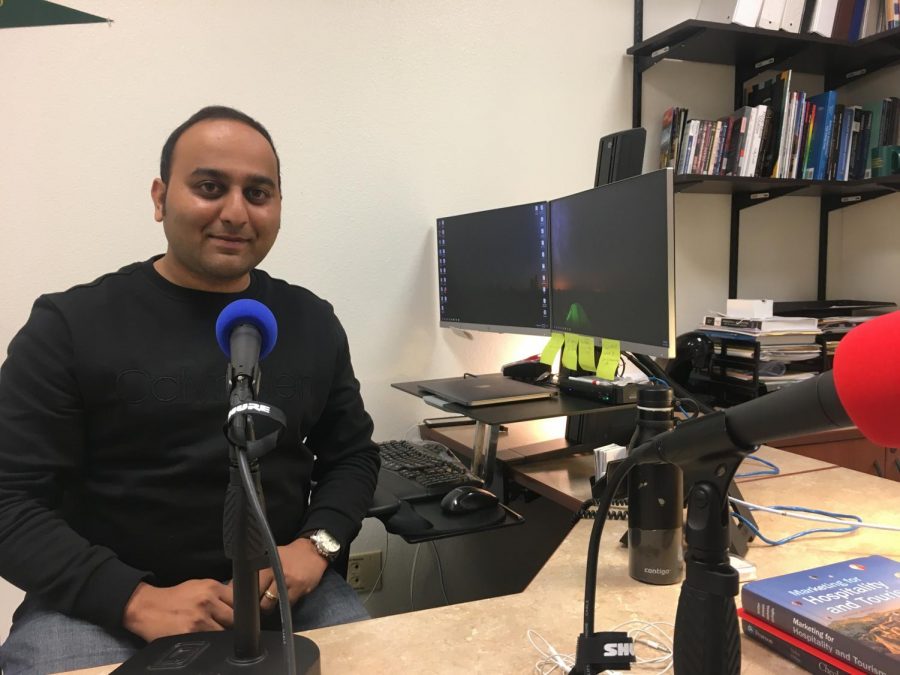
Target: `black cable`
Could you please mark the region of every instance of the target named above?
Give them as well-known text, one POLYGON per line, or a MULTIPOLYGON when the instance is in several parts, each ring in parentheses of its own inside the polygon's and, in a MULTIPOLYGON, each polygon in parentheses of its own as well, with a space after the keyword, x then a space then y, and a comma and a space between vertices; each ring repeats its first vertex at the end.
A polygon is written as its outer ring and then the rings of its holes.
MULTIPOLYGON (((598 513, 597 509, 591 508, 597 506, 598 501, 593 498, 589 498, 582 503, 577 511, 573 514, 572 523, 576 523, 582 519, 588 520, 597 518, 598 513)), ((614 499, 611 506, 612 510, 605 516, 609 520, 627 520, 628 516, 628 503, 627 499, 614 499)))
POLYGON ((269 558, 272 566, 279 597, 278 602, 282 626, 282 639, 284 647, 285 663, 285 672, 289 675, 296 675, 295 654, 293 642, 293 629, 290 602, 283 570, 276 542, 267 521, 253 483, 245 448, 235 448, 239 464, 240 473, 245 493, 251 505, 253 513, 263 533, 270 552, 269 558))
MULTIPOLYGON (((594 614, 596 595, 597 576, 600 542, 606 517, 613 502, 613 498, 625 476, 638 463, 634 454, 625 458, 617 467, 605 489, 597 501, 598 509, 590 537, 586 568, 584 614, 584 637, 590 637, 594 632, 594 614)), ((587 666, 585 675, 590 675, 591 666, 587 666)))
POLYGON ((678 383, 673 380, 657 362, 645 354, 626 352, 630 360, 643 372, 649 376, 656 377, 668 383, 678 398, 691 399, 696 403, 699 410, 705 414, 714 413, 713 409, 700 401, 693 399, 693 394, 678 383))
POLYGON ((676 404, 681 405, 688 403, 692 404, 696 408, 695 413, 690 417, 692 418, 701 415, 702 413, 699 402, 695 399, 691 398, 680 398, 676 400, 676 404))

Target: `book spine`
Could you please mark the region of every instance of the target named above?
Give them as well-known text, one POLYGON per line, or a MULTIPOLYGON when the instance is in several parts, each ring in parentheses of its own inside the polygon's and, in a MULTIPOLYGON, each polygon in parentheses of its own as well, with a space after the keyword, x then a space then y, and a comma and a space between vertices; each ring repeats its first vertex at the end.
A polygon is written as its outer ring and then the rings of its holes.
POLYGON ((712 175, 716 175, 720 160, 724 138, 725 126, 721 119, 715 122, 715 135, 712 149, 707 167, 707 174, 712 175))
MULTIPOLYGON (((827 178, 827 170, 830 145, 834 128, 835 106, 833 100, 826 97, 825 102, 823 106, 824 124, 822 131, 821 143, 815 148, 819 153, 816 157, 814 176, 815 180, 823 180, 827 178)), ((819 115, 817 109, 816 124, 820 123, 818 119, 819 115)))
POLYGON ((872 115, 870 110, 862 109, 861 128, 857 151, 856 162, 856 166, 852 178, 857 179, 865 178, 866 165, 871 132, 872 115))
POLYGON ((855 667, 871 673, 896 673, 897 661, 887 654, 881 654, 867 647, 864 642, 852 639, 844 634, 832 630, 816 621, 803 616, 787 607, 776 603, 760 595, 745 585, 741 591, 741 600, 744 611, 802 641, 814 646, 827 654, 848 662, 855 667))
POLYGON ((857 675, 860 671, 852 667, 839 665, 836 659, 826 660, 799 647, 793 645, 776 633, 744 619, 742 622, 744 633, 756 641, 761 643, 774 652, 784 657, 796 665, 811 673, 827 673, 831 675, 857 675))
POLYGON ((690 164, 691 157, 694 138, 694 130, 695 120, 689 120, 685 125, 685 129, 682 141, 682 147, 677 173, 684 174, 688 172, 688 168, 690 164))
POLYGON ((733 114, 729 118, 729 126, 728 135, 726 141, 726 149, 721 174, 726 176, 735 175, 735 168, 737 160, 741 131, 742 116, 733 114))
POLYGON ((839 104, 835 109, 831 132, 828 147, 828 155, 826 165, 825 180, 836 180, 837 176, 837 166, 839 159, 839 154, 840 132, 843 124, 844 106, 839 104))
POLYGON ((816 119, 816 105, 807 100, 807 116, 804 127, 804 131, 805 137, 804 141, 802 178, 807 179, 812 179, 814 175, 814 168, 811 163, 811 148, 813 144, 813 132, 816 119))
POLYGON ((758 158, 754 174, 761 177, 770 177, 774 159, 772 149, 774 141, 775 130, 774 132, 775 118, 772 106, 767 106, 763 118, 763 122, 760 134, 760 141, 758 151, 758 158))
POLYGON ((698 135, 695 144, 695 152, 692 161, 690 174, 703 174, 703 159, 707 151, 709 139, 708 124, 708 120, 702 120, 699 122, 698 135))
POLYGON ((774 164, 771 175, 777 178, 784 177, 785 167, 788 162, 787 158, 789 151, 793 117, 796 97, 796 94, 789 91, 789 83, 785 82, 785 96, 781 112, 781 116, 779 121, 778 146, 775 152, 775 157, 774 164))
POLYGON ((763 129, 765 122, 765 118, 767 106, 760 104, 754 110, 748 141, 748 153, 742 175, 749 177, 757 176, 757 167, 763 129))
POLYGON ((685 116, 686 110, 682 108, 676 108, 676 113, 673 122, 673 128, 670 153, 671 157, 671 161, 670 166, 674 168, 676 172, 680 162, 682 142, 684 131, 685 116))
POLYGON ((792 132, 790 165, 788 171, 787 178, 796 178, 801 177, 802 169, 798 169, 803 146, 803 133, 806 105, 806 97, 805 92, 798 92, 794 122, 794 128, 792 132))

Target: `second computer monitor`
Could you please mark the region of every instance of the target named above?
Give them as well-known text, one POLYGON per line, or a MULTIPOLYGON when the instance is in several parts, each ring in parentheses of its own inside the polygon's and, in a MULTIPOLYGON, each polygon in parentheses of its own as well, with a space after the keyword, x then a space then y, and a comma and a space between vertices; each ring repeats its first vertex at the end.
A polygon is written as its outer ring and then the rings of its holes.
POLYGON ((553 330, 619 340, 623 349, 655 356, 673 357, 675 341, 673 178, 672 169, 664 169, 606 185, 550 202, 553 277, 552 282, 553 330))
POLYGON ((440 326, 510 333, 549 335, 550 323, 550 264, 547 201, 437 219, 437 241, 440 326))

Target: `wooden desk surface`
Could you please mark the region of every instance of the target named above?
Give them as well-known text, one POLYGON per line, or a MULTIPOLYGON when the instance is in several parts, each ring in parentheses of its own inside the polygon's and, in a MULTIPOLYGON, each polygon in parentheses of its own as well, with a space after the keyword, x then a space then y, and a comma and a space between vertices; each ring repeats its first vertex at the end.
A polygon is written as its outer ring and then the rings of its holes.
MULTIPOLYGON (((581 632, 586 552, 592 523, 583 520, 573 529, 535 579, 522 593, 305 632, 320 647, 323 672, 530 673, 539 656, 526 639, 527 629, 535 629, 562 653, 573 652, 577 636, 581 632)), ((896 524, 900 506, 900 484, 842 468, 833 468, 747 482, 743 488, 748 499, 760 504, 788 503, 852 512, 870 521, 896 524)), ((606 526, 601 547, 596 629, 610 629, 624 620, 636 619, 673 622, 680 586, 651 586, 631 580, 627 574, 627 552, 616 544, 626 523, 611 520, 606 526)), ((894 533, 865 529, 849 534, 808 537, 777 548, 754 542, 747 558, 758 566, 761 578, 877 553, 900 560, 900 538, 894 533)), ((794 673, 805 672, 748 639, 742 639, 743 675, 767 675, 773 672, 794 673)), ((765 533, 778 536, 806 528, 804 522, 760 513, 757 520, 765 533)), ((115 666, 76 671, 80 675, 107 675, 115 666)))

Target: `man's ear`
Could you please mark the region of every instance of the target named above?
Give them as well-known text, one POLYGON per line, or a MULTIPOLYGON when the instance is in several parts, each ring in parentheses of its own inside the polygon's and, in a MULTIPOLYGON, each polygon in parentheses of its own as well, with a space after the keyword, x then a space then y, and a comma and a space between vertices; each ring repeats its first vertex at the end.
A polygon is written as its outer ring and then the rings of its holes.
POLYGON ((165 214, 165 204, 167 185, 159 178, 154 178, 151 189, 151 195, 154 205, 154 217, 157 222, 162 222, 165 214))

